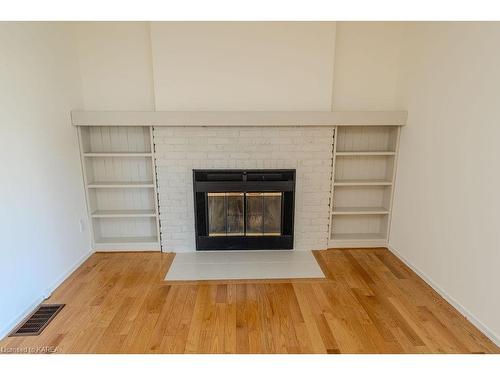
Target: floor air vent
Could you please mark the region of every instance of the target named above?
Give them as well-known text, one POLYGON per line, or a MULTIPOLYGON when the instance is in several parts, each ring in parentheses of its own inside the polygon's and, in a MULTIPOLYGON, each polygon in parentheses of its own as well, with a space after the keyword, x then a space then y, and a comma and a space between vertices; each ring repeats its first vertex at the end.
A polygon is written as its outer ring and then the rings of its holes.
POLYGON ((66 305, 62 304, 42 304, 22 323, 9 336, 35 336, 40 334, 50 322, 62 309, 66 305))

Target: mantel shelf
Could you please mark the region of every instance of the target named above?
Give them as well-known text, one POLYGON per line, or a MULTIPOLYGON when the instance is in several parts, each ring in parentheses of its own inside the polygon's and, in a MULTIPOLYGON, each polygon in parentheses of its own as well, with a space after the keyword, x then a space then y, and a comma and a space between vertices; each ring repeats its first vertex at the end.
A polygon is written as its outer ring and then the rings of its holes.
POLYGON ((219 127, 244 126, 345 126, 402 126, 406 124, 407 111, 72 111, 72 125, 77 126, 171 126, 175 127, 182 126, 215 126, 219 127))

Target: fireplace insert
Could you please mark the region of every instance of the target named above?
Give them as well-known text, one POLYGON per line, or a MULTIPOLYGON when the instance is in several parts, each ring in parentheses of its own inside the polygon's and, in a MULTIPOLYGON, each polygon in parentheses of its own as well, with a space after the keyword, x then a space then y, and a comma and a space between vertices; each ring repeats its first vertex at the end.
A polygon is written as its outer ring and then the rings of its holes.
POLYGON ((196 250, 230 250, 293 249, 294 205, 295 181, 295 170, 193 170, 194 204, 195 216, 196 250))

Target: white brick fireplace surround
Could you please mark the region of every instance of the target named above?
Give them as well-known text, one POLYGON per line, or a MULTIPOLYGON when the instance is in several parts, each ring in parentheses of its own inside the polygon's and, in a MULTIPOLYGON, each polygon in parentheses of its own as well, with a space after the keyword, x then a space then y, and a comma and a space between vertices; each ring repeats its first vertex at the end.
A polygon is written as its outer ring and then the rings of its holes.
POLYGON ((297 126, 289 127, 203 127, 155 127, 153 132, 157 170, 158 187, 163 251, 187 252, 195 251, 194 206, 192 169, 296 169, 295 224, 294 250, 327 249, 329 233, 329 202, 331 191, 331 182, 334 127, 297 126))

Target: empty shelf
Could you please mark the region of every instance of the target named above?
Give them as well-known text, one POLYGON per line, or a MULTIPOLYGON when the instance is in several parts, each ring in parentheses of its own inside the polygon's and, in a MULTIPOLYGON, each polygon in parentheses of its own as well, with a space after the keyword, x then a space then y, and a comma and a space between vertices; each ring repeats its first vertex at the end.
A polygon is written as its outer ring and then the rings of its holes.
POLYGON ((155 210, 97 210, 92 213, 92 217, 97 218, 132 217, 155 217, 156 215, 155 210))
POLYGON ((88 188, 151 188, 155 187, 152 181, 150 182, 94 182, 87 184, 88 188))
POLYGON ((333 215, 350 215, 379 214, 384 215, 389 213, 389 210, 383 207, 334 207, 333 211, 333 215))
POLYGON ((157 237, 104 237, 102 238, 97 238, 95 242, 97 244, 122 244, 135 243, 133 244, 142 243, 148 243, 155 244, 159 241, 157 237))
POLYGON ((334 185, 337 186, 375 186, 392 185, 392 182, 388 180, 378 179, 346 179, 344 180, 334 180, 334 185))
POLYGON ((379 240, 383 240, 387 239, 385 234, 377 233, 342 233, 340 234, 333 234, 333 240, 336 241, 364 241, 379 240))
POLYGON ((396 152, 392 151, 339 151, 335 153, 338 156, 394 156, 396 152))
POLYGON ((89 153, 84 153, 85 158, 86 157, 151 157, 153 153, 135 152, 118 152, 114 153, 102 152, 91 152, 89 153))

